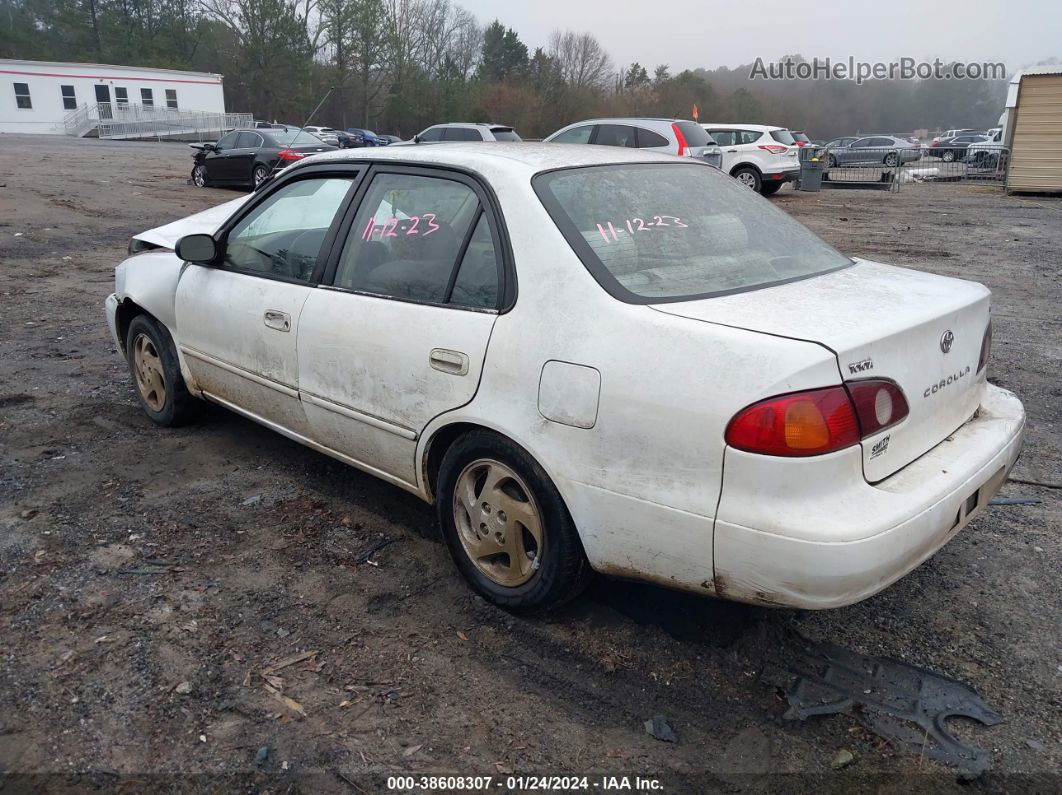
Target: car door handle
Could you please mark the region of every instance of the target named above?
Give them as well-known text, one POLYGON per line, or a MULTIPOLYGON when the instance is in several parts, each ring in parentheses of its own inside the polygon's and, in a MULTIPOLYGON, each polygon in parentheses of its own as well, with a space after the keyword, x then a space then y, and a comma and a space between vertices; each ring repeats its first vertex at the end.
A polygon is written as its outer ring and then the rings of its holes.
POLYGON ((735 149, 728 149, 727 152, 730 153, 735 153, 738 151, 735 149))
POLYGON ((457 351, 437 348, 430 351, 429 362, 431 367, 445 373, 463 376, 467 374, 469 369, 469 359, 467 355, 457 351))
POLYGON ((289 332, 291 327, 289 314, 275 310, 266 310, 264 314, 264 322, 267 327, 284 332, 289 332))

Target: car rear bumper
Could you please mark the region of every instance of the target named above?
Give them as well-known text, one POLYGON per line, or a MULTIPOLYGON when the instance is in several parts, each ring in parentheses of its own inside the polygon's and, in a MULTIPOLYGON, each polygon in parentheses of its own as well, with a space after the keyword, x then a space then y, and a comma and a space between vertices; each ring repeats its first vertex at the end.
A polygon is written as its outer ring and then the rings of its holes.
POLYGON ((797 180, 799 178, 800 170, 799 162, 792 164, 787 164, 784 166, 772 169, 766 170, 762 173, 762 180, 766 182, 788 182, 797 180))
POLYGON ((782 459, 727 449, 721 500, 714 531, 715 590, 719 596, 740 601, 812 609, 832 608, 855 603, 884 589, 928 559, 981 511, 999 488, 1020 454, 1025 421, 1023 406, 1013 394, 989 384, 977 415, 929 452, 885 480, 871 486, 863 479, 859 446, 815 459, 782 459))

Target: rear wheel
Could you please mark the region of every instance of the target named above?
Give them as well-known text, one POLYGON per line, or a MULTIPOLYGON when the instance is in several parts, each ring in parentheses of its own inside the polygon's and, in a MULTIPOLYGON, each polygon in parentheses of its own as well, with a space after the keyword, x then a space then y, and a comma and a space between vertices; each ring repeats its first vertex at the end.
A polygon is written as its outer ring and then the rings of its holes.
POLYGON ((545 610, 557 607, 578 595, 589 582, 591 572, 575 527, 562 498, 546 473, 524 450, 503 437, 487 431, 474 431, 458 439, 445 454, 440 469, 437 492, 438 518, 447 546, 460 572, 478 593, 497 605, 514 610, 545 610))
POLYGON ((942 155, 942 160, 945 162, 953 162, 956 158, 956 153, 952 150, 946 150, 942 155))
POLYGON ((760 175, 755 169, 748 167, 745 167, 735 170, 732 175, 738 182, 755 191, 760 192, 762 185, 762 181, 760 175))
POLYGON ((883 162, 885 166, 891 167, 895 167, 898 162, 898 155, 894 152, 886 155, 883 162))
POLYGON ((201 164, 197 164, 193 169, 191 174, 193 184, 199 187, 206 187, 209 183, 205 166, 201 164))
POLYGON ((252 186, 257 189, 265 180, 269 175, 269 170, 264 164, 257 164, 252 173, 252 186))
POLYGON ((193 398, 188 392, 182 376, 171 337, 164 327, 148 315, 143 314, 133 317, 126 336, 126 355, 141 406, 150 419, 157 424, 171 427, 183 424, 191 418, 194 411, 193 398))

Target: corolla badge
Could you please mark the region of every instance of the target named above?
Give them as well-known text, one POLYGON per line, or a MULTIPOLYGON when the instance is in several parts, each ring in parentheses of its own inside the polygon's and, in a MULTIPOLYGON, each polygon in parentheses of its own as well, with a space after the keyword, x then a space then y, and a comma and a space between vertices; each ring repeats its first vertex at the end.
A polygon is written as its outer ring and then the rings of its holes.
POLYGON ((946 354, 951 350, 954 340, 954 333, 949 329, 944 332, 940 339, 940 348, 943 353, 946 354))

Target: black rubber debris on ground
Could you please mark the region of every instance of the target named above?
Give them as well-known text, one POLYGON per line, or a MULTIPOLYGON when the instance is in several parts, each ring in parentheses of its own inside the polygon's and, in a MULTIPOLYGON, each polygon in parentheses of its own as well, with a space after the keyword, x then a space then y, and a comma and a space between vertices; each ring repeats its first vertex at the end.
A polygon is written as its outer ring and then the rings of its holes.
POLYGON ((964 744, 948 731, 946 720, 953 717, 965 717, 989 726, 1001 723, 1002 717, 991 709, 970 686, 958 681, 893 659, 863 656, 827 643, 818 644, 796 634, 774 647, 776 652, 767 662, 761 676, 761 682, 781 688, 790 706, 783 716, 787 720, 803 720, 811 716, 845 713, 853 715, 864 727, 885 739, 899 751, 907 751, 955 767, 964 776, 975 777, 992 768, 991 751, 964 744))

